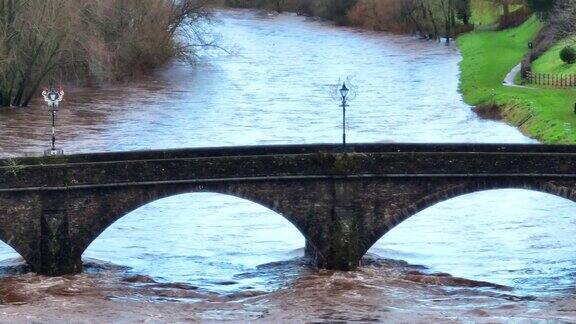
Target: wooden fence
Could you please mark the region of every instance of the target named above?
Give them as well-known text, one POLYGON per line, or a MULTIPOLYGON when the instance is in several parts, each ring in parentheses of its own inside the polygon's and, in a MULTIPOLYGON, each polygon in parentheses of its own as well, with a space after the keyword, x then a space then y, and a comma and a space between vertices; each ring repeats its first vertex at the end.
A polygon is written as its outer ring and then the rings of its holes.
POLYGON ((530 84, 535 85, 556 87, 561 88, 576 87, 576 74, 565 75, 557 74, 533 73, 535 72, 525 71, 522 78, 525 84, 530 84))

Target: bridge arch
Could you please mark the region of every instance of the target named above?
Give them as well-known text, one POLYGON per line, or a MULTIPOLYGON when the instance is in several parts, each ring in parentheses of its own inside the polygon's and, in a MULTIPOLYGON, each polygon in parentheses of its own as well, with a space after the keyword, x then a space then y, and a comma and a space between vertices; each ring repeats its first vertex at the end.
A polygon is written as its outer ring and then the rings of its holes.
POLYGON ((381 238, 392 229, 418 213, 445 201, 455 198, 475 193, 493 190, 512 189, 520 189, 548 194, 576 202, 576 188, 572 187, 568 184, 560 183, 555 183, 548 181, 513 181, 508 180, 496 182, 494 181, 463 181, 461 180, 454 183, 441 183, 436 185, 429 193, 393 212, 382 226, 373 231, 366 242, 370 243, 364 246, 363 255, 381 238))
POLYGON ((377 241, 369 252, 388 258, 401 259, 413 264, 423 264, 436 271, 448 272, 455 276, 505 285, 533 294, 551 290, 566 289, 574 284, 572 274, 576 268, 576 253, 572 248, 576 242, 576 218, 576 206, 572 200, 545 191, 515 188, 507 189, 484 190, 446 200, 411 217, 377 241))
POLYGON ((576 188, 570 186, 570 183, 565 183, 545 181, 516 181, 508 179, 504 181, 455 181, 455 183, 443 183, 439 184, 427 194, 399 209, 392 214, 387 221, 370 235, 368 240, 369 244, 364 247, 363 255, 379 240, 391 230, 400 224, 423 211, 443 202, 476 193, 491 191, 514 189, 543 193, 565 199, 576 203, 576 188))
MULTIPOLYGON (((256 194, 239 191, 220 188, 203 188, 180 188, 172 190, 162 190, 150 193, 149 189, 139 194, 129 194, 130 199, 124 199, 121 205, 111 211, 103 216, 98 224, 91 224, 86 228, 92 228, 90 235, 86 236, 80 236, 79 239, 87 238, 82 243, 80 252, 83 254, 89 246, 109 228, 122 219, 136 211, 164 200, 197 195, 215 195, 221 197, 227 197, 238 202, 250 203, 256 209, 267 210, 282 218, 292 225, 307 240, 307 233, 300 219, 274 202, 272 197, 267 197, 256 194)), ((103 204, 108 207, 111 204, 103 204)))
MULTIPOLYGON (((297 256, 293 251, 304 247, 304 239, 298 229, 292 229, 293 224, 273 210, 248 200, 227 194, 208 192, 195 192, 174 195, 158 199, 135 209, 120 218, 95 239, 85 252, 83 257, 109 261, 134 268, 135 272, 176 281, 198 281, 207 280, 204 270, 209 268, 213 275, 208 284, 217 279, 221 281, 232 280, 231 273, 239 274, 233 271, 249 271, 261 264, 285 260, 297 256)), ((223 286, 216 286, 216 289, 228 289, 223 286)))

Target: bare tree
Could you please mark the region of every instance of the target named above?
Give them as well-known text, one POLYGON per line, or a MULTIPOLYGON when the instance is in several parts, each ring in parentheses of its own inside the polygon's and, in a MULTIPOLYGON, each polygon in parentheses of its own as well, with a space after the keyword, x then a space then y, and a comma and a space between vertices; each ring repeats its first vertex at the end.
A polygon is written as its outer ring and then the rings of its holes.
POLYGON ((156 67, 175 57, 189 59, 193 57, 198 47, 218 46, 213 38, 206 37, 207 28, 204 22, 210 18, 210 11, 205 7, 211 0, 98 0, 0 0, 0 106, 26 106, 37 93, 39 86, 51 79, 84 81, 90 79, 101 81, 127 79, 156 67))
POLYGON ((554 8, 550 17, 554 18, 549 20, 550 25, 557 39, 571 38, 576 41, 576 2, 569 0, 557 0, 554 8))

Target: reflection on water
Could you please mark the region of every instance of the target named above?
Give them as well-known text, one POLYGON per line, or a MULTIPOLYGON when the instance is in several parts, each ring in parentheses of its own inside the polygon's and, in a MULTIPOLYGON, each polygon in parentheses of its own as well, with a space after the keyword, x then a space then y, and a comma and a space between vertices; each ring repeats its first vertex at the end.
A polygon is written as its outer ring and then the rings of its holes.
MULTIPOLYGON (((337 142, 340 138, 340 109, 330 96, 331 85, 341 78, 352 75, 360 93, 349 109, 349 139, 353 142, 490 142, 533 143, 515 129, 502 123, 477 119, 457 92, 459 52, 452 47, 409 37, 363 32, 354 29, 338 28, 290 15, 272 16, 246 11, 219 12, 220 23, 215 26, 232 54, 213 52, 205 54, 194 67, 177 63, 138 83, 97 89, 68 91, 59 116, 59 140, 67 153, 160 148, 293 143, 337 142)), ((405 265, 385 262, 386 266, 370 266, 349 274, 309 274, 298 261, 304 242, 297 230, 279 215, 253 203, 221 195, 204 194, 184 195, 161 200, 139 209, 117 222, 90 246, 85 256, 131 267, 125 275, 148 275, 158 282, 186 282, 211 292, 269 291, 293 283, 266 298, 287 307, 296 307, 297 298, 310 301, 303 310, 332 310, 323 319, 337 320, 370 311, 378 319, 391 310, 440 309, 453 311, 479 293, 420 285, 431 282, 422 275, 439 272, 516 288, 511 294, 572 296, 576 260, 573 253, 576 205, 549 195, 518 190, 484 192, 453 199, 422 212, 391 231, 373 247, 371 253, 428 267, 407 278, 405 265), (287 263, 270 263, 294 259, 287 263)), ((37 102, 31 108, 0 111, 0 156, 10 156, 41 151, 48 143, 49 115, 37 102)), ((480 297, 488 309, 503 306, 513 297, 480 297)), ((15 256, 5 248, 0 248, 0 258, 15 256)), ((437 283, 446 282, 446 278, 431 280, 437 283)))

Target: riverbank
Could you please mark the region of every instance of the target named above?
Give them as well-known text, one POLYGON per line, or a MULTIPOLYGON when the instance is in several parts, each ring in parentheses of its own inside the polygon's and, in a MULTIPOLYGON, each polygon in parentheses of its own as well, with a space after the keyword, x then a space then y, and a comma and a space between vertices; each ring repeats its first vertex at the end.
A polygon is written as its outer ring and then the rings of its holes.
POLYGON ((545 53, 535 61, 532 64, 532 71, 538 73, 552 74, 565 75, 571 75, 576 74, 576 64, 567 64, 563 62, 560 58, 560 53, 563 48, 567 46, 574 46, 574 42, 573 39, 565 39, 558 42, 554 45, 545 53))
POLYGON ((512 125, 517 127, 528 136, 546 143, 576 143, 576 116, 574 112, 575 94, 573 90, 533 88, 511 87, 504 85, 502 81, 506 76, 522 59, 529 50, 527 44, 534 38, 541 27, 541 23, 536 18, 532 18, 519 27, 502 31, 473 32, 459 37, 457 43, 462 53, 461 70, 461 80, 460 89, 466 103, 477 107, 477 111, 481 114, 487 110, 492 111, 497 107, 497 116, 512 125))

